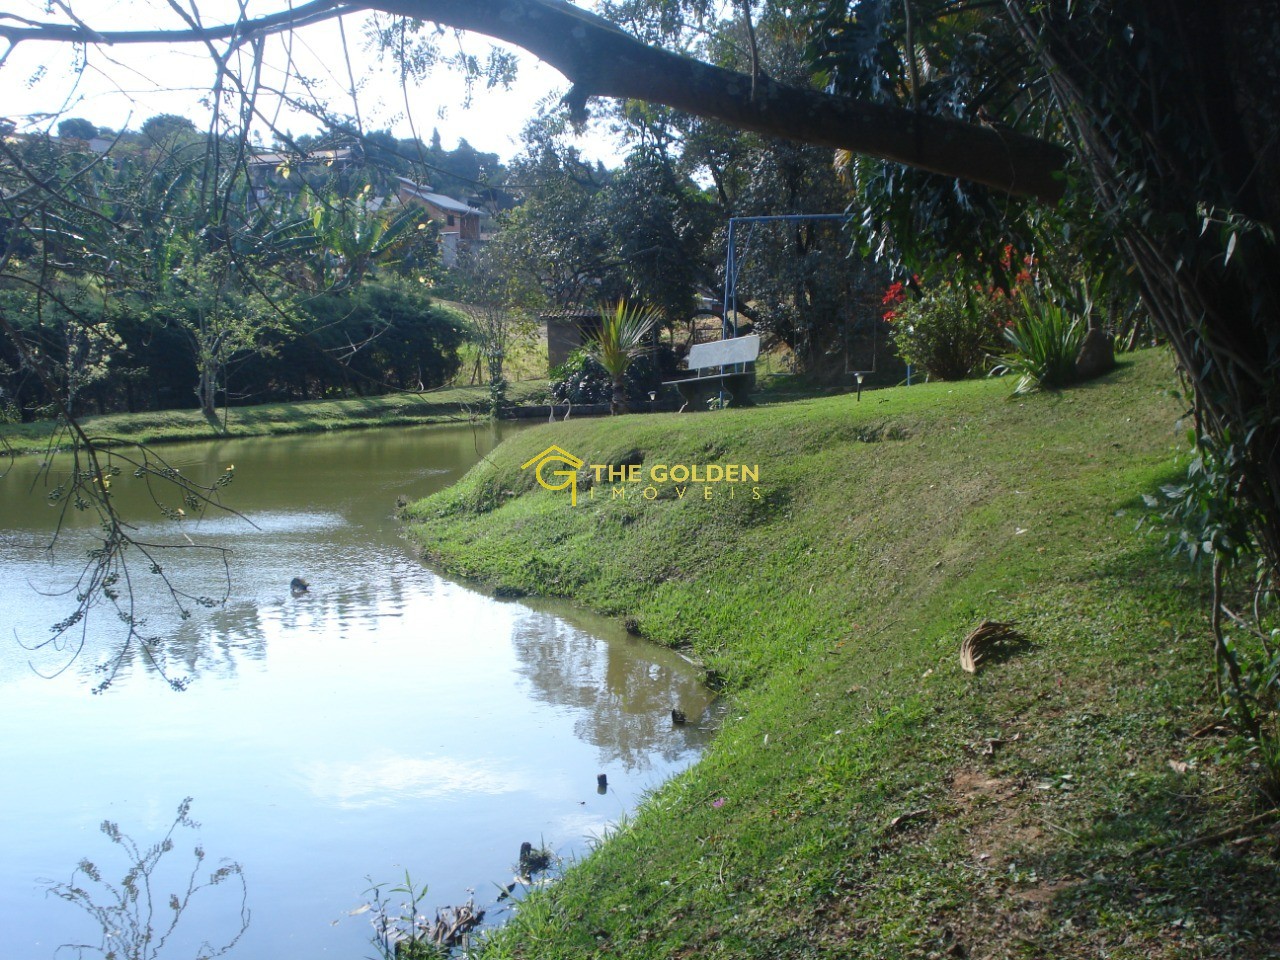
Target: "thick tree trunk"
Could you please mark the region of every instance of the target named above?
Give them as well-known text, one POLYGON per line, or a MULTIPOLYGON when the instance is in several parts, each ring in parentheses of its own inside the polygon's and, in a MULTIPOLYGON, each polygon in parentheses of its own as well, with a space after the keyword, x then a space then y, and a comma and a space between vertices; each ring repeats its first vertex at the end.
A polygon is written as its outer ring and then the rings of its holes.
POLYGON ((1235 454, 1231 489, 1222 491, 1242 505, 1274 576, 1280 568, 1280 257, 1275 238, 1280 229, 1280 149, 1274 133, 1280 123, 1280 78, 1273 66, 1280 35, 1273 4, 1247 0, 1171 0, 1157 9, 1140 2, 1082 5, 1074 17, 1050 5, 1034 7, 1025 0, 1005 0, 1006 7, 1047 74, 1094 187, 1100 211, 1112 221, 1120 248, 1134 264, 1146 308, 1175 350, 1183 376, 1195 387, 1197 419, 1206 435, 1235 454), (1129 32, 1124 50, 1096 57, 1101 39, 1129 32))
POLYGON ((217 415, 216 403, 218 367, 210 362, 203 365, 200 370, 200 376, 197 391, 201 412, 206 418, 216 419, 217 415))
POLYGON ((626 396, 624 375, 620 375, 613 378, 610 408, 611 415, 625 414, 628 410, 626 396))

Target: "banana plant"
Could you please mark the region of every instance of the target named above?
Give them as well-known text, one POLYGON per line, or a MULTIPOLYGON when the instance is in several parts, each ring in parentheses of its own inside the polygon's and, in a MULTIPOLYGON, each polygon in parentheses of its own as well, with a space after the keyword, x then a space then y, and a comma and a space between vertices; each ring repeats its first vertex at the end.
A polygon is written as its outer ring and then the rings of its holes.
POLYGON ((431 219, 422 208, 407 206, 396 210, 374 209, 370 201, 371 188, 367 186, 353 198, 322 194, 305 186, 285 209, 273 212, 277 223, 266 226, 261 235, 263 246, 286 260, 295 280, 314 291, 342 289, 355 285, 375 267, 393 262, 410 248, 416 240, 430 236, 431 219))

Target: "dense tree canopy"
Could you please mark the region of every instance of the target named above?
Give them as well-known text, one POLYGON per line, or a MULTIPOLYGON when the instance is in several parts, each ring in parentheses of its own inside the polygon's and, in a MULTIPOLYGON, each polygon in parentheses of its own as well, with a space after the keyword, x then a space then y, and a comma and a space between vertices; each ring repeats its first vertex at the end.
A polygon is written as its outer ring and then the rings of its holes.
POLYGON ((8 237, 0 278, 0 321, 11 334, 0 346, 0 394, 8 416, 27 419, 65 412, 181 407, 196 401, 212 417, 220 402, 251 402, 439 386, 457 370, 460 333, 447 316, 432 306, 423 284, 401 285, 393 297, 385 284, 406 273, 425 280, 438 266, 437 233, 422 206, 390 204, 395 172, 363 162, 338 170, 289 150, 269 155, 288 159, 248 163, 236 144, 199 134, 189 120, 162 115, 143 123, 144 133, 119 136, 104 157, 89 151, 82 137, 31 135, 6 143, 0 163, 8 237), (381 279, 380 293, 351 297, 363 281, 381 279), (23 191, 34 180, 50 188, 45 192, 23 191), (420 323, 421 331, 403 332, 409 322, 420 323), (299 354, 297 339, 310 346, 299 354))
POLYGON ((594 314, 601 304, 627 298, 653 305, 668 326, 686 321, 696 311, 698 291, 711 285, 714 273, 711 244, 715 209, 703 192, 666 156, 651 146, 635 148, 618 169, 609 171, 583 161, 578 152, 537 124, 528 132, 526 153, 513 162, 513 173, 520 183, 520 204, 502 219, 493 246, 512 266, 525 272, 543 291, 543 310, 567 315, 594 314))
POLYGON ((97 127, 88 120, 83 118, 74 117, 61 120, 57 126, 57 134, 61 138, 88 140, 96 136, 98 132, 97 127))

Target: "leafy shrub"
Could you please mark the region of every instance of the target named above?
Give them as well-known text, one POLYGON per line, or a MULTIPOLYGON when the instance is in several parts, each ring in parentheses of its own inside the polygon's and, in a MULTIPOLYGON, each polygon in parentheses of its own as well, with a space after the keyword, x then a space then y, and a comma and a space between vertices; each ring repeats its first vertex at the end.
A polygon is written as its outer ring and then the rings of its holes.
MULTIPOLYGON (((584 350, 575 350, 566 361, 551 371, 551 395, 558 402, 570 402, 575 404, 606 403, 612 399, 612 379, 605 369, 584 350)), ((639 356, 628 366, 625 377, 626 394, 632 397, 647 396, 648 391, 661 389, 661 381, 674 378, 678 369, 678 360, 669 345, 661 344, 657 351, 657 363, 655 367, 652 353, 647 352, 639 356)))
POLYGON ((1175 556, 1184 554, 1193 564, 1211 558, 1232 568, 1244 566, 1247 559, 1257 553, 1252 531, 1261 522, 1255 511, 1239 493, 1237 487, 1243 448, 1228 434, 1220 441, 1207 434, 1191 437, 1192 446, 1185 479, 1182 483, 1162 485, 1159 496, 1146 495, 1144 500, 1149 508, 1162 511, 1158 516, 1169 529, 1168 541, 1175 556))
POLYGON ((1231 744, 1246 755, 1253 755, 1268 779, 1264 786, 1274 801, 1280 797, 1280 628, 1276 628, 1277 598, 1270 565, 1264 559, 1253 530, 1261 523, 1255 507, 1241 494, 1240 462, 1247 450, 1227 432, 1219 439, 1204 433, 1196 436, 1184 483, 1161 486, 1160 495, 1143 498, 1169 532, 1166 537, 1175 555, 1184 555, 1194 563, 1210 561, 1213 580, 1210 626, 1215 682, 1223 717, 1232 723, 1239 735, 1231 744), (1229 610, 1224 603, 1232 590, 1227 581, 1233 578, 1244 579, 1254 597, 1243 616, 1229 610))
POLYGON ((611 380, 605 370, 583 350, 574 350, 565 362, 551 370, 551 395, 555 401, 579 404, 607 402, 612 392, 611 380))
POLYGON ((932 379, 953 380, 962 379, 981 369, 987 357, 997 352, 1007 317, 1002 298, 979 292, 969 293, 952 284, 944 284, 925 292, 920 298, 895 301, 894 309, 885 315, 893 324, 891 339, 903 362, 924 369, 932 379))
POLYGON ((438 387, 454 377, 462 364, 459 352, 468 333, 455 314, 437 305, 420 285, 392 278, 320 294, 301 302, 293 329, 273 338, 271 356, 252 356, 237 370, 236 381, 254 386, 253 403, 347 395, 353 389, 362 394, 381 394, 393 390, 420 390, 438 387))

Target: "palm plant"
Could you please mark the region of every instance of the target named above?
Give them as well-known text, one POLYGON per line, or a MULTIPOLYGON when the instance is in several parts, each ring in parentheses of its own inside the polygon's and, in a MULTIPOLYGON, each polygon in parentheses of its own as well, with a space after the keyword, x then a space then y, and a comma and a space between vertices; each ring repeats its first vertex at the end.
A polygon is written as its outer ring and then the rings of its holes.
POLYGON ((600 328, 598 333, 589 333, 585 338, 584 349, 611 377, 613 388, 610 409, 612 414, 626 413, 626 401, 624 379, 631 362, 644 351, 644 339, 660 317, 651 307, 628 304, 624 299, 613 305, 602 305, 600 309, 600 328))

